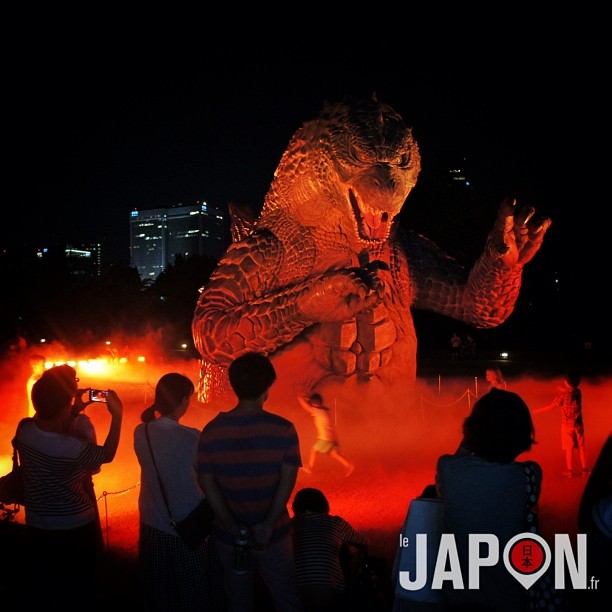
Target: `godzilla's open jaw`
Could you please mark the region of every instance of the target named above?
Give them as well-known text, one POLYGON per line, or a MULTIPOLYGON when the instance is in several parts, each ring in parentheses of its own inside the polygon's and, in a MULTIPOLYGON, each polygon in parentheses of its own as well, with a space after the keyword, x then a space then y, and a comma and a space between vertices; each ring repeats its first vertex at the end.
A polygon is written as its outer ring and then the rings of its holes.
POLYGON ((369 209, 364 204, 359 202, 354 191, 350 188, 348 191, 349 201, 353 211, 353 216, 356 232, 360 239, 367 241, 382 241, 386 240, 389 234, 390 225, 388 212, 374 211, 369 209))

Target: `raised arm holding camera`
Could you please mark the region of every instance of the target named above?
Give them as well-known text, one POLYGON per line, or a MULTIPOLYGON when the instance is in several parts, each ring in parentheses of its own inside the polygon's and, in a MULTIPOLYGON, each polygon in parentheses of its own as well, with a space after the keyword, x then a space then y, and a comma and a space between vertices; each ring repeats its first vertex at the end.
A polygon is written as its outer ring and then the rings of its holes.
POLYGON ((83 400, 84 390, 79 390, 76 370, 67 364, 48 369, 33 386, 32 394, 35 416, 22 422, 15 438, 21 461, 25 493, 25 520, 29 535, 28 575, 36 582, 36 587, 18 591, 26 609, 77 610, 93 608, 96 592, 97 566, 101 549, 101 535, 98 511, 91 475, 101 470, 101 465, 113 461, 119 444, 123 410, 122 402, 114 391, 109 390, 106 406, 111 418, 109 430, 103 445, 96 444, 96 432, 88 416, 81 413, 91 402, 89 395, 83 400))

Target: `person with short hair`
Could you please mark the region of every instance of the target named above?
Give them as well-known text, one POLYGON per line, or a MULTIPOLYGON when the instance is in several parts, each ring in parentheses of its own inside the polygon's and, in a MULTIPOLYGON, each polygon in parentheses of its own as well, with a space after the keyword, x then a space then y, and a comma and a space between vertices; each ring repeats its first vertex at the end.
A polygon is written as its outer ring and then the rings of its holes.
POLYGON ((292 519, 294 552, 299 590, 307 612, 335 611, 342 608, 342 604, 348 604, 346 575, 341 563, 341 556, 345 551, 347 555, 358 554, 366 555, 367 549, 367 539, 353 528, 342 516, 330 515, 329 501, 320 489, 306 487, 299 490, 294 497, 292 508, 294 515, 292 519))
MULTIPOLYGON (((491 534, 496 535, 501 552, 512 537, 527 530, 528 517, 527 506, 537 508, 542 477, 541 467, 534 461, 519 462, 516 457, 530 450, 535 441, 535 432, 529 408, 518 394, 494 388, 476 402, 470 415, 464 420, 463 431, 466 453, 439 456, 436 467, 436 496, 442 500, 444 521, 443 532, 454 535, 463 577, 467 580, 470 558, 468 540, 470 534, 491 534)), ((525 590, 506 569, 502 562, 490 567, 480 567, 480 589, 455 589, 450 585, 442 592, 447 604, 472 609, 484 606, 497 612, 519 612, 528 610, 525 590)))
POLYGON ((197 470, 201 484, 216 516, 213 531, 223 567, 224 581, 230 612, 250 612, 254 610, 256 570, 267 587, 277 612, 303 611, 297 588, 291 536, 291 522, 287 505, 295 485, 301 462, 298 434, 293 423, 287 419, 263 409, 271 387, 276 380, 276 372, 270 359, 262 354, 250 352, 237 357, 230 365, 228 371, 229 381, 238 401, 233 409, 217 414, 203 429, 199 437, 197 470), (245 573, 234 572, 235 541, 242 538, 241 531, 246 531, 249 542, 248 550, 249 560, 245 573))
POLYGON ((56 611, 76 611, 95 607, 100 547, 99 519, 96 500, 88 486, 92 474, 114 459, 119 444, 123 411, 122 402, 114 391, 110 390, 106 406, 111 418, 108 434, 102 446, 85 440, 75 432, 75 421, 83 422, 86 417, 79 414, 88 403, 78 397, 78 381, 75 369, 67 364, 48 369, 32 387, 32 398, 36 413, 34 417, 25 419, 19 427, 15 439, 22 467, 25 497, 25 521, 28 529, 30 552, 27 571, 35 582, 33 588, 20 590, 25 609, 42 609, 56 611))

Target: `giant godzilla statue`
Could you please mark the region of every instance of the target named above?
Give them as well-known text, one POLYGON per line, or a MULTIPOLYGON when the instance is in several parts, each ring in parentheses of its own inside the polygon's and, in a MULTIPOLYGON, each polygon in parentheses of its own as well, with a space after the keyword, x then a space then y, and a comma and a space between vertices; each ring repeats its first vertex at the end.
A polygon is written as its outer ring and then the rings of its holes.
POLYGON ((441 251, 434 243, 415 233, 400 233, 397 217, 420 172, 420 152, 411 130, 391 107, 375 100, 326 105, 316 119, 304 123, 294 134, 279 164, 259 217, 252 218, 234 209, 233 241, 199 296, 192 324, 193 338, 202 358, 200 399, 206 403, 223 387, 225 371, 232 359, 249 350, 269 354, 273 360, 289 359, 300 363, 298 390, 320 389, 329 383, 397 389, 399 398, 416 380, 417 341, 411 309, 426 309, 482 329, 498 326, 512 313, 520 288, 523 268, 539 249, 551 221, 546 218, 537 220, 533 209, 518 210, 513 199, 503 201, 480 256, 469 271, 441 251))

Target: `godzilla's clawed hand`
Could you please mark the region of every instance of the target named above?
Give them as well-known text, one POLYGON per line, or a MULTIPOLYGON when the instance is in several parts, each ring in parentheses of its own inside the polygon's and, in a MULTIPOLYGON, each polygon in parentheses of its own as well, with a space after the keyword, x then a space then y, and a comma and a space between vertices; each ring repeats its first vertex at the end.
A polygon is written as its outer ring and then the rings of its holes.
POLYGON ((534 207, 526 206, 518 210, 515 198, 506 198, 500 206, 495 224, 488 237, 489 253, 500 260, 505 266, 524 265, 530 261, 541 246, 545 234, 552 222, 550 218, 540 216, 536 216, 534 207))
POLYGON ((323 321, 327 322, 342 321, 352 318, 358 313, 377 304, 380 300, 384 285, 375 272, 375 261, 368 265, 361 268, 333 271, 325 274, 307 287, 298 299, 298 308, 302 316, 315 321, 323 321))
POLYGON ((371 291, 375 291, 379 297, 383 297, 385 287, 385 283, 379 274, 381 270, 386 271, 390 270, 389 265, 383 261, 379 260, 374 260, 361 267, 352 269, 355 273, 371 291))

